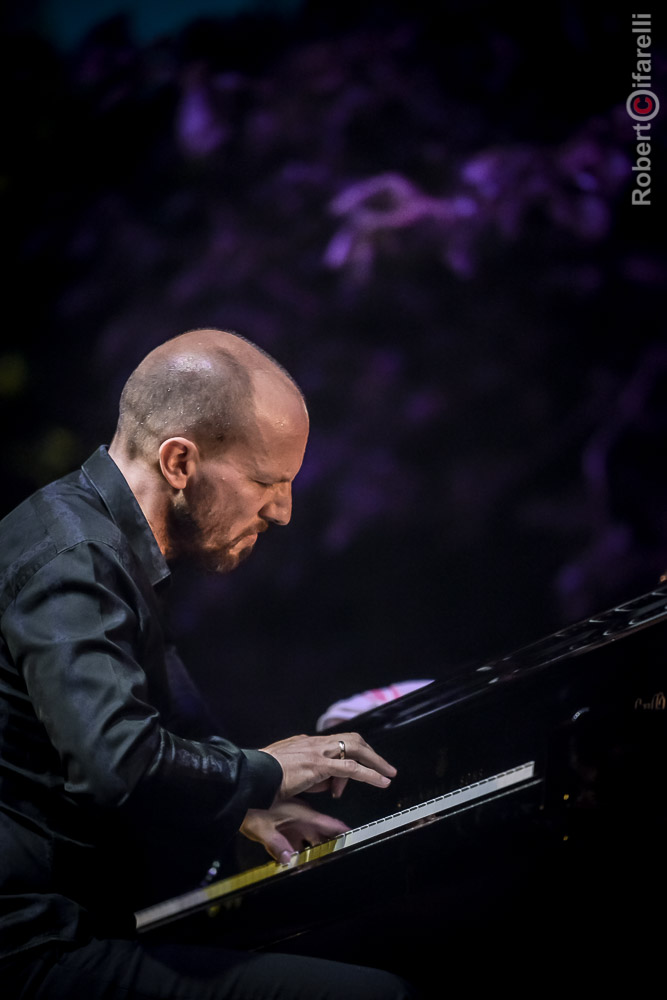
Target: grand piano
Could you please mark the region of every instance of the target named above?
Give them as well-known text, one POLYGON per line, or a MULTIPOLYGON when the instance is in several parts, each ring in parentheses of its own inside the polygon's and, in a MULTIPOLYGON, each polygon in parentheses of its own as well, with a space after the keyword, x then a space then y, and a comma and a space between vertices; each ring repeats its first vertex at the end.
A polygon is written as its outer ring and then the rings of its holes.
POLYGON ((231 873, 219 873, 214 865, 200 887, 137 912, 138 932, 167 941, 170 935, 255 950, 269 949, 319 955, 387 967, 421 984, 433 995, 433 983, 456 968, 479 986, 495 986, 512 966, 515 990, 517 969, 539 968, 546 984, 570 988, 584 978, 612 984, 622 965, 640 979, 662 961, 664 935, 662 905, 665 882, 667 687, 667 584, 496 659, 472 663, 419 690, 355 718, 353 727, 399 770, 388 791, 351 783, 340 801, 317 806, 342 816, 351 832, 295 855, 287 866, 257 861, 231 873))

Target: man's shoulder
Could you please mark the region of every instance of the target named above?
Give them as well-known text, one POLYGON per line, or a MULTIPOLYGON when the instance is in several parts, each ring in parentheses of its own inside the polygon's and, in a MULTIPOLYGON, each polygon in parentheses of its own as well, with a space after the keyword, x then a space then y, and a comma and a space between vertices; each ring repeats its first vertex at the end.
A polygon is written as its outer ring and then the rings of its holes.
POLYGON ((2 543, 13 537, 20 544, 44 535, 51 537, 58 548, 65 547, 90 538, 113 538, 118 536, 118 529, 97 492, 81 468, 39 489, 20 504, 0 522, 0 539, 2 543))
POLYGON ((99 495, 81 469, 37 490, 0 521, 0 584, 7 582, 7 578, 34 572, 46 563, 60 554, 83 544, 99 543, 117 550, 125 546, 122 534, 106 509, 99 495))

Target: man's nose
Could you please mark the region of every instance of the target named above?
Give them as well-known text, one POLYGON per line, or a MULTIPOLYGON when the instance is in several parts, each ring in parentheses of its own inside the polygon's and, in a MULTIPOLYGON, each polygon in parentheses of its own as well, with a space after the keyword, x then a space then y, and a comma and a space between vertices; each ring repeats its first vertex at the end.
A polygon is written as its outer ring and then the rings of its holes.
POLYGON ((287 525, 291 519, 292 507, 291 483, 280 483, 275 485, 273 493, 271 497, 265 504, 260 511, 260 516, 264 517, 269 522, 280 525, 287 525))

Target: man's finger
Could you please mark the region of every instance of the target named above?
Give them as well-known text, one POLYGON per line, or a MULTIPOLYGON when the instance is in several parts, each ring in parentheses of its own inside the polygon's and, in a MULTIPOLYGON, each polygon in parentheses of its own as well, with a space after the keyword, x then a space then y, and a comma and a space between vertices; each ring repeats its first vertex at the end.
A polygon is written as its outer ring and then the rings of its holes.
MULTIPOLYGON (((388 787, 391 782, 391 778, 350 758, 329 760, 327 765, 330 777, 360 781, 382 788, 388 787)), ((396 773, 394 768, 392 773, 396 773)))
POLYGON ((371 748, 358 733, 337 733, 328 738, 332 744, 325 752, 325 756, 335 759, 350 759, 355 760, 387 777, 393 778, 397 773, 394 767, 371 748))
POLYGON ((319 813, 315 813, 312 819, 303 826, 305 837, 313 844, 322 842, 328 839, 332 839, 340 834, 348 831, 350 827, 340 819, 319 813))
POLYGON ((339 798, 342 794, 348 782, 348 778, 334 777, 331 780, 331 794, 333 798, 339 798))
POLYGON ((283 835, 277 828, 264 838, 264 845, 269 854, 277 861, 283 864, 288 863, 291 857, 297 849, 284 834, 283 835))

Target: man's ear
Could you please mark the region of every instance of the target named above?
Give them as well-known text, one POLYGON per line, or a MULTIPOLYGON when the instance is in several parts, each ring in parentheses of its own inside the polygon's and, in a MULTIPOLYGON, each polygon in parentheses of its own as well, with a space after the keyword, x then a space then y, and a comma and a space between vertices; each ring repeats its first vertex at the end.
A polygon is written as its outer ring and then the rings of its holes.
POLYGON ((200 461, 200 455, 196 444, 190 440, 182 437, 175 437, 165 440, 159 447, 159 462, 161 471, 166 481, 174 490, 181 490, 185 488, 188 482, 195 474, 200 461))

